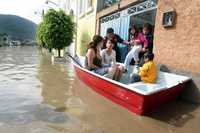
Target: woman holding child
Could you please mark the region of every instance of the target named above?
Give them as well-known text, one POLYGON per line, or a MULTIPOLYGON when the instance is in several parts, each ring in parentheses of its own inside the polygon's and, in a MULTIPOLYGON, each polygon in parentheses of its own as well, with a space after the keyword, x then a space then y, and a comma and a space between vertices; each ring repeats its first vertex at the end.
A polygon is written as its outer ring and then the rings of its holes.
POLYGON ((137 27, 136 26, 132 26, 130 32, 130 43, 132 46, 131 50, 130 50, 125 59, 124 64, 125 70, 127 70, 130 63, 132 59, 133 57, 136 65, 137 64, 139 63, 139 53, 143 51, 144 52, 145 52, 148 46, 148 42, 144 35, 141 33, 139 33, 139 31, 137 27))

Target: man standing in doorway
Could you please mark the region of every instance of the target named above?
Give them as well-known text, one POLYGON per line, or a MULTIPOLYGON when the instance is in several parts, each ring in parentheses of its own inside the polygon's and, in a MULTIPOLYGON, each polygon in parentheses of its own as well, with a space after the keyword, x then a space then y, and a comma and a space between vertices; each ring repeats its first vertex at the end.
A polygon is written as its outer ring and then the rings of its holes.
POLYGON ((108 28, 106 34, 106 36, 104 40, 103 49, 107 48, 106 47, 106 44, 108 40, 112 40, 113 43, 114 41, 114 45, 113 49, 115 50, 116 54, 116 61, 119 62, 120 62, 121 57, 120 54, 120 50, 117 44, 120 43, 127 45, 129 45, 129 42, 124 40, 118 35, 114 33, 114 29, 112 28, 108 28))

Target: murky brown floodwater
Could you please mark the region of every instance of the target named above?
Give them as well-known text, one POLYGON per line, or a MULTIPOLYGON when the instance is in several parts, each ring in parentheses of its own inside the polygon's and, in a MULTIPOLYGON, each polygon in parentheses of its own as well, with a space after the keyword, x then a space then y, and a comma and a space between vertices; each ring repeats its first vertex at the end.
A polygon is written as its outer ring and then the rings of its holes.
POLYGON ((70 63, 60 64, 52 64, 48 55, 42 54, 38 51, 36 47, 16 47, 10 48, 0 48, 0 133, 139 133, 143 132, 154 133, 191 133, 199 133, 200 127, 200 108, 196 105, 180 101, 169 104, 161 109, 147 116, 138 116, 115 104, 93 91, 76 78, 73 68, 70 63))

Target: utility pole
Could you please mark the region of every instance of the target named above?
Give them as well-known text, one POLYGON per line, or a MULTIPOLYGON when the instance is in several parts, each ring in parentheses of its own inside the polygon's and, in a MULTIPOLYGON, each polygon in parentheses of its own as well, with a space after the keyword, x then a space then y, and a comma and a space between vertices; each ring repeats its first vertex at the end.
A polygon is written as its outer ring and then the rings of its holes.
POLYGON ((76 34, 75 45, 75 49, 74 53, 75 51, 75 57, 77 54, 76 55, 77 50, 78 40, 77 38, 78 34, 77 30, 78 28, 78 0, 76 0, 76 17, 75 15, 76 19, 76 34))

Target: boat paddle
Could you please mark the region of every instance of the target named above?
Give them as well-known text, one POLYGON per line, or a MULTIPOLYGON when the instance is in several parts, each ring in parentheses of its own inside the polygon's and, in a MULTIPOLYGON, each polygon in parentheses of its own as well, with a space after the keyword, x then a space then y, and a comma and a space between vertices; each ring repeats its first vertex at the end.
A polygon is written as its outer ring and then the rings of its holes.
POLYGON ((77 61, 78 60, 74 58, 76 57, 74 57, 68 52, 66 52, 66 55, 70 58, 78 65, 81 67, 84 67, 77 61))

